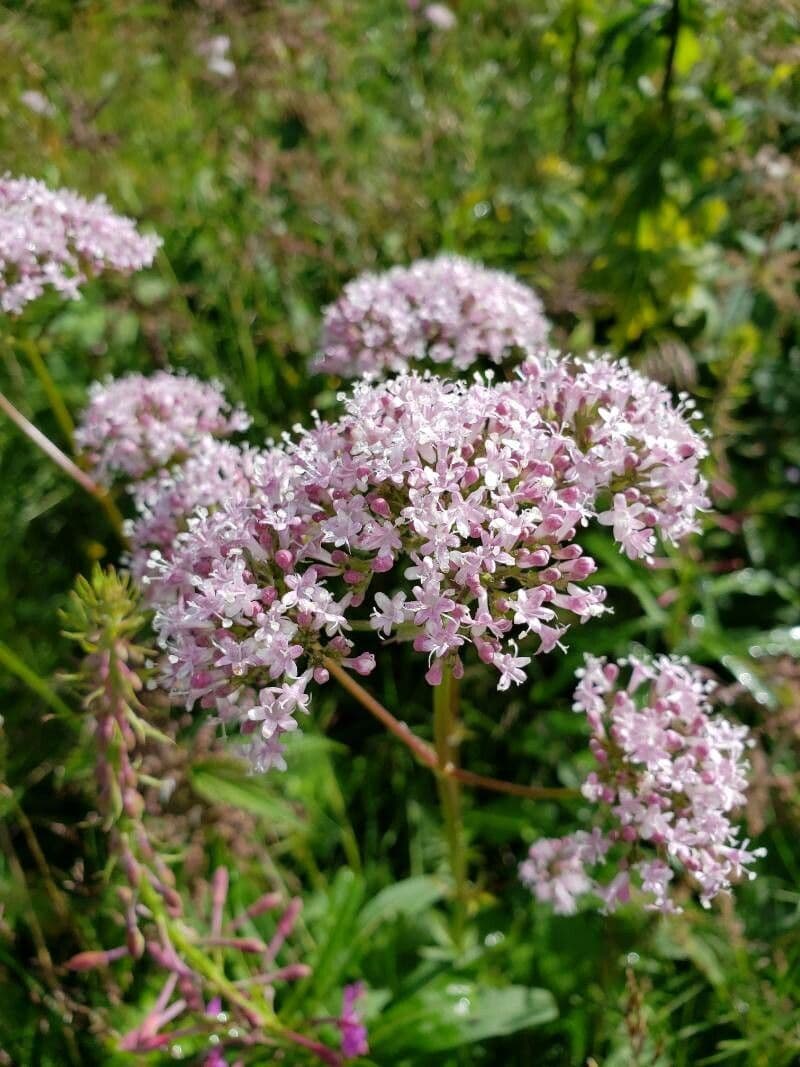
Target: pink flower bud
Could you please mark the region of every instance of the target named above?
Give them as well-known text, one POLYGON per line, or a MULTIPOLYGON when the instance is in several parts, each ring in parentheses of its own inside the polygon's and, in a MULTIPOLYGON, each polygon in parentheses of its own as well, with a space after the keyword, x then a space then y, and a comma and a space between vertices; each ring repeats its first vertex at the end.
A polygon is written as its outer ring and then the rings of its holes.
POLYGON ((292 569, 293 563, 293 557, 291 552, 285 549, 280 549, 275 554, 275 562, 283 571, 287 572, 292 569))
POLYGON ((384 518, 391 518, 391 510, 387 501, 382 497, 374 497, 370 499, 369 504, 372 511, 377 515, 384 518))
POLYGON ((92 950, 81 952, 67 960, 64 966, 70 971, 86 971, 107 965, 128 955, 129 951, 127 945, 108 950, 92 950))

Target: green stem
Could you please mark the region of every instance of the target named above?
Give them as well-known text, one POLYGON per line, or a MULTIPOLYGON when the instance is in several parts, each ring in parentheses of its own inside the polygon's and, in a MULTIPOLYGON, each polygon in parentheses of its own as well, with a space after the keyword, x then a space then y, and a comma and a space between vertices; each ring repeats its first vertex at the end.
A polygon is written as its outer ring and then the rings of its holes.
POLYGON ((139 888, 142 901, 151 912, 156 923, 167 931, 171 943, 182 953, 184 957, 203 978, 211 990, 225 996, 230 1002, 238 1007, 250 1018, 267 1031, 280 1032, 283 1028, 272 1012, 268 1013, 255 1004, 253 1000, 236 987, 205 953, 190 940, 180 923, 168 915, 159 894, 151 887, 145 874, 142 878, 139 888))
POLYGON ((439 766, 443 772, 437 779, 451 869, 455 887, 455 903, 453 925, 453 938, 458 949, 463 945, 468 887, 467 878, 467 862, 461 808, 460 786, 457 779, 448 774, 448 768, 458 768, 459 731, 458 716, 458 686, 449 668, 445 668, 441 683, 434 688, 434 740, 439 766))
POLYGON ((238 343, 241 351, 243 367, 248 388, 252 397, 257 401, 260 387, 258 361, 257 354, 248 323, 244 303, 240 292, 234 285, 230 292, 230 304, 234 319, 238 343))
POLYGON ((15 811, 17 821, 38 869, 47 893, 59 918, 66 924, 70 919, 70 914, 66 898, 55 882, 43 851, 30 821, 12 789, 4 783, 0 783, 0 795, 9 800, 15 811))
POLYGON ((0 642, 0 663, 19 678, 24 684, 34 692, 57 714, 71 719, 73 712, 50 686, 47 682, 43 679, 11 650, 4 643, 0 642))
POLYGON ((51 408, 72 453, 74 453, 74 422, 57 385, 51 375, 42 357, 38 346, 33 339, 18 339, 17 343, 25 353, 44 391, 51 408))

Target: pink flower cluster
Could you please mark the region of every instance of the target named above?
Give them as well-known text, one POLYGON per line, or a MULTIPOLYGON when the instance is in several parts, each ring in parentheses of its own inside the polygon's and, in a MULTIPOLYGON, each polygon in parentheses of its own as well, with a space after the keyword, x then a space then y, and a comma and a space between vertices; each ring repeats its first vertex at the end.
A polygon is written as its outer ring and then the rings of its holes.
POLYGON ((745 801, 748 729, 712 713, 709 696, 713 686, 686 660, 664 656, 648 663, 632 657, 617 665, 589 655, 579 676, 573 708, 586 716, 591 735, 590 746, 597 765, 582 787, 583 796, 597 806, 603 826, 556 839, 535 841, 520 868, 520 877, 539 900, 551 903, 558 914, 573 914, 581 897, 592 893, 608 911, 629 899, 632 887, 639 887, 653 909, 667 912, 680 910, 668 894, 676 871, 683 872, 698 890, 703 906, 743 877, 755 877, 749 867, 765 850, 748 850, 748 841, 741 843, 730 818, 745 801), (620 665, 628 670, 626 685, 620 678, 620 665))
POLYGON ((187 521, 198 509, 211 510, 225 502, 244 503, 254 482, 262 454, 253 449, 243 447, 205 435, 193 447, 193 452, 185 462, 161 469, 152 477, 133 483, 131 491, 138 514, 136 519, 129 523, 126 530, 131 546, 129 565, 132 574, 140 581, 145 578, 152 553, 157 552, 168 558, 178 533, 185 529, 187 521))
POLYGON ((94 383, 90 390, 89 401, 75 436, 76 444, 86 455, 94 476, 107 485, 119 476, 134 479, 146 478, 174 463, 180 463, 206 444, 208 437, 225 437, 249 427, 249 418, 241 408, 231 409, 218 383, 203 382, 193 377, 161 371, 149 377, 133 374, 105 383, 94 383))
POLYGON ((407 640, 429 660, 428 681, 437 685, 445 668, 460 676, 468 647, 497 672, 499 690, 524 681, 531 656, 557 648, 570 625, 602 613, 606 590, 584 583, 596 568, 576 540, 580 527, 595 519, 609 524, 624 550, 636 557, 652 549, 656 529, 671 539, 689 531, 706 499, 697 464, 706 447, 664 389, 606 358, 574 363, 529 359, 514 382, 495 384, 490 379, 469 385, 409 374, 379 385, 357 384, 338 421, 318 424, 261 456, 252 469, 250 497, 226 500, 212 513, 194 515, 166 558, 153 557, 149 573, 158 638, 167 653, 165 683, 174 694, 240 723, 253 742, 250 753, 257 768, 283 767, 282 735, 297 728, 296 713, 308 711, 310 683, 327 681, 329 659, 366 675, 375 667, 372 653, 354 648, 353 632, 369 624, 380 637, 407 640), (518 642, 530 640, 530 654, 521 653, 518 642))
POLYGON ((67 189, 52 190, 39 180, 0 175, 0 310, 16 315, 50 286, 67 298, 78 298, 80 286, 89 275, 112 269, 128 273, 150 265, 161 242, 158 237, 138 234, 134 221, 114 213, 102 196, 90 201, 67 189))
POLYGON ((326 309, 317 368, 346 377, 368 374, 377 377, 406 370, 411 363, 425 361, 435 365, 447 364, 451 371, 463 371, 480 359, 496 364, 535 353, 546 341, 549 329, 540 300, 532 290, 512 276, 458 256, 441 255, 433 259, 417 261, 408 267, 396 267, 382 274, 363 274, 349 283, 338 300, 326 309))

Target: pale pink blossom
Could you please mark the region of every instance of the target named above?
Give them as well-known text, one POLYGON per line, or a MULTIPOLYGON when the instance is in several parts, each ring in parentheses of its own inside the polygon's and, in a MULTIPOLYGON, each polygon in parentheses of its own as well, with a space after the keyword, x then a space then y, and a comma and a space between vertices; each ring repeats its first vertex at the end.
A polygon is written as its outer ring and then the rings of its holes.
MULTIPOLYGON (((407 640, 427 660, 427 681, 438 685, 446 668, 459 676, 471 649, 497 672, 500 691, 525 682, 532 656, 563 648, 571 626, 587 623, 605 610, 605 589, 587 582, 596 569, 577 541, 580 529, 608 511, 614 496, 643 504, 650 530, 671 539, 691 530, 704 495, 697 465, 705 445, 664 389, 606 358, 571 362, 546 356, 524 363, 516 380, 497 384, 490 377, 467 384, 407 373, 382 384, 358 383, 339 418, 297 433, 253 460, 241 490, 186 518, 168 551, 150 558, 146 576, 156 612, 155 626, 166 655, 164 682, 177 697, 240 722, 259 766, 283 765, 282 734, 294 730, 293 713, 306 710, 312 684, 325 684, 328 658, 363 675, 374 669, 374 655, 360 644, 368 639, 407 640), (278 716, 272 708, 276 686, 289 685, 278 716), (296 692, 293 683, 311 671, 309 682, 296 692)), ((629 526, 615 530, 611 528, 629 543, 629 526)))
MULTIPOLYGON (((377 377, 402 371, 419 362, 446 366, 450 372, 466 370, 480 359, 494 365, 535 353, 546 341, 549 329, 539 298, 531 289, 512 276, 459 256, 442 254, 433 259, 416 261, 408 267, 396 267, 382 274, 363 274, 347 284, 340 298, 326 309, 318 368, 347 377, 369 374, 377 377)), ((426 13, 436 8, 437 17, 443 22, 444 5, 430 5, 426 13)))
MULTIPOLYGON (((129 273, 150 265, 161 242, 158 237, 141 235, 132 220, 114 212, 102 196, 90 201, 67 189, 52 190, 36 179, 6 176, 0 176, 0 310, 15 315, 50 288, 69 299, 77 299, 82 284, 90 277, 108 269, 129 273)), ((25 101, 44 115, 46 101, 29 91, 25 101)))
POLYGON ((685 660, 663 655, 648 663, 632 657, 618 665, 588 655, 575 692, 575 710, 586 715, 596 767, 588 776, 581 792, 597 809, 599 825, 596 830, 606 844, 594 859, 586 855, 584 831, 556 840, 537 840, 519 874, 539 900, 551 901, 562 912, 574 911, 577 898, 588 894, 600 899, 606 912, 629 900, 632 887, 643 895, 648 907, 664 912, 681 910, 669 891, 682 875, 698 892, 704 906, 743 878, 754 878, 752 864, 765 853, 763 849, 750 850, 746 841, 740 844, 732 816, 744 805, 748 766, 746 754, 750 742, 747 728, 712 712, 709 698, 713 688, 700 671, 685 660), (628 674, 627 684, 621 685, 620 665, 628 674))
MULTIPOLYGON (((130 479, 144 479, 173 464, 183 462, 204 446, 208 437, 227 437, 248 427, 250 421, 241 408, 232 408, 225 398, 219 383, 202 381, 191 376, 160 371, 150 376, 133 374, 105 382, 94 383, 90 390, 88 403, 75 436, 76 444, 83 452, 96 478, 106 484, 121 476, 130 479)), ((149 487, 145 485, 139 491, 142 500, 147 500, 149 487)))

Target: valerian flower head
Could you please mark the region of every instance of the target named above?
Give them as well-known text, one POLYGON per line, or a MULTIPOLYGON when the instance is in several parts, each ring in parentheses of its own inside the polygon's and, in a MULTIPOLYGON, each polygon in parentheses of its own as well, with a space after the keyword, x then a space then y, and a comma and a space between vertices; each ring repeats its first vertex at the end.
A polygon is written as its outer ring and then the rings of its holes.
POLYGON ((139 234, 133 221, 114 212, 102 196, 90 201, 67 189, 51 190, 43 182, 29 178, 17 178, 0 175, 0 310, 15 315, 50 287, 69 299, 77 298, 82 284, 91 276, 108 269, 129 273, 150 265, 161 242, 158 237, 139 234))
POLYGON ((629 900, 632 888, 644 893, 650 908, 666 912, 680 910, 670 895, 671 883, 682 873, 697 890, 704 906, 744 877, 755 877, 750 865, 765 852, 740 841, 731 817, 745 801, 748 729, 712 712, 709 698, 714 686, 686 660, 661 655, 650 663, 633 657, 616 664, 588 655, 575 692, 574 709, 586 716, 596 766, 582 786, 583 796, 597 806, 599 824, 591 834, 581 831, 560 839, 541 839, 533 844, 519 874, 540 901, 550 902, 560 914, 573 914, 580 898, 590 894, 600 899, 608 911, 629 900))
POLYGON ((490 377, 467 385, 408 373, 384 384, 358 383, 338 420, 300 431, 261 456, 248 499, 225 501, 210 514, 196 513, 173 544, 169 558, 154 556, 150 566, 151 599, 159 606, 154 624, 166 654, 165 683, 190 706, 196 703, 243 727, 256 767, 284 766, 282 737, 296 728, 295 714, 308 710, 311 683, 325 683, 330 660, 365 675, 374 668, 374 656, 353 635, 369 621, 376 636, 410 641, 428 662, 428 682, 438 684, 445 668, 460 676, 468 649, 497 672, 499 690, 524 682, 532 657, 561 646, 569 627, 604 612, 605 589, 586 583, 596 568, 577 541, 580 528, 606 513, 618 495, 643 507, 634 539, 627 525, 611 523, 623 549, 634 557, 650 551, 657 531, 671 540, 693 529, 696 513, 706 502, 698 465, 706 446, 664 389, 606 358, 572 363, 548 359, 527 361, 514 382, 495 384, 490 377))
POLYGON ((205 435, 193 447, 192 453, 184 463, 161 469, 153 476, 132 484, 131 491, 138 515, 128 524, 127 531, 131 548, 129 565, 134 576, 141 580, 145 575, 151 553, 156 550, 168 559, 178 533, 185 529, 188 519, 199 509, 211 510, 225 503, 243 502, 247 497, 260 459, 258 451, 205 435))
POLYGON ((396 267, 382 274, 363 274, 349 283, 338 300, 326 309, 318 368, 347 378, 365 374, 380 377, 408 369, 410 364, 422 362, 446 366, 451 373, 465 370, 480 360, 497 365, 535 353, 546 341, 550 327, 536 293, 511 275, 461 257, 443 254, 433 259, 420 260, 407 267, 396 267))
POLYGON ((117 477, 132 479, 146 478, 175 463, 181 463, 206 443, 208 436, 223 438, 248 428, 250 420, 241 408, 232 408, 225 398, 220 383, 202 381, 191 376, 162 371, 150 376, 133 374, 105 382, 94 383, 90 390, 89 401, 75 435, 76 444, 84 452, 96 480, 108 485, 117 477))

